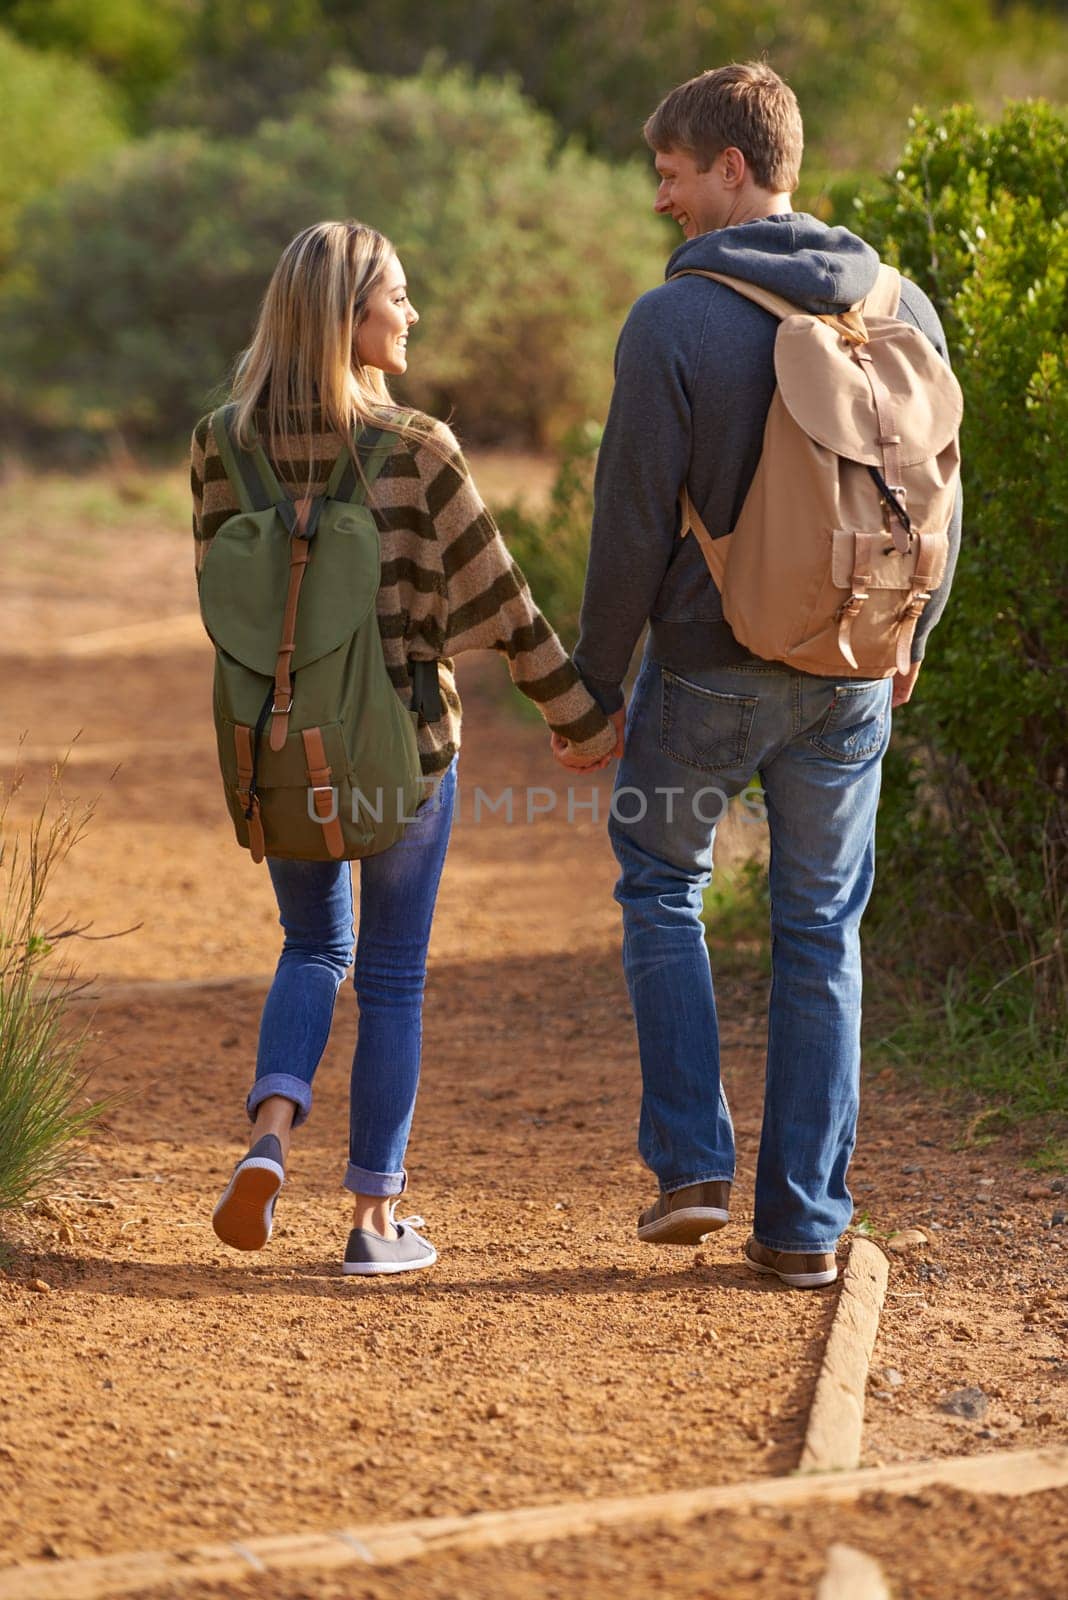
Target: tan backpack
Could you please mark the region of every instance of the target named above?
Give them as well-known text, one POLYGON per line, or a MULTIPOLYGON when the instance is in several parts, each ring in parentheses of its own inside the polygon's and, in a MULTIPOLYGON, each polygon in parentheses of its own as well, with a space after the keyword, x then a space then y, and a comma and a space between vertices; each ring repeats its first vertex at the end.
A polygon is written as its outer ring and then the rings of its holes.
POLYGON ((884 264, 872 293, 847 312, 832 316, 813 315, 750 283, 720 274, 686 269, 725 284, 781 319, 773 352, 777 385, 767 417, 761 459, 734 530, 713 540, 682 488, 682 535, 694 532, 722 596, 724 614, 736 638, 754 654, 821 676, 879 678, 907 672, 917 620, 945 572, 950 524, 959 480, 958 432, 963 408, 960 386, 928 340, 915 327, 897 319, 901 276, 884 264))

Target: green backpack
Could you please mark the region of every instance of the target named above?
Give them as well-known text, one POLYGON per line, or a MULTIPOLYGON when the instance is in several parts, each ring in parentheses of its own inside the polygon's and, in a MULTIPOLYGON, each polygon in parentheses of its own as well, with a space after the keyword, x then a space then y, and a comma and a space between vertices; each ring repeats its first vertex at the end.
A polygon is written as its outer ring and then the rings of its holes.
POLYGON ((258 863, 265 855, 300 860, 352 859, 378 853, 397 841, 425 793, 416 738, 417 712, 405 710, 387 672, 376 611, 381 559, 378 531, 364 497, 397 441, 394 434, 370 429, 356 440, 363 480, 348 451, 341 451, 323 495, 310 501, 302 527, 294 504, 282 490, 260 445, 242 451, 232 436, 236 405, 215 412, 211 424, 225 470, 242 509, 223 524, 208 549, 198 584, 201 615, 215 648, 214 718, 226 799, 239 841, 258 863))

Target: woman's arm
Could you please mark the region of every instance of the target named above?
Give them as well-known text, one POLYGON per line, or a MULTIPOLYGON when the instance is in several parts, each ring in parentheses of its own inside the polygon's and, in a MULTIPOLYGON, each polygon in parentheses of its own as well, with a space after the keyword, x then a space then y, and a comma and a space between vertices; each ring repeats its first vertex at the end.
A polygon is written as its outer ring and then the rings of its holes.
POLYGON ((591 762, 612 752, 617 733, 587 690, 559 639, 536 605, 527 584, 479 494, 452 433, 442 425, 436 439, 447 453, 445 459, 426 447, 419 451, 428 511, 434 522, 447 592, 447 621, 444 654, 452 656, 467 650, 491 648, 506 654, 513 682, 537 706, 551 730, 568 741, 575 756, 591 762))

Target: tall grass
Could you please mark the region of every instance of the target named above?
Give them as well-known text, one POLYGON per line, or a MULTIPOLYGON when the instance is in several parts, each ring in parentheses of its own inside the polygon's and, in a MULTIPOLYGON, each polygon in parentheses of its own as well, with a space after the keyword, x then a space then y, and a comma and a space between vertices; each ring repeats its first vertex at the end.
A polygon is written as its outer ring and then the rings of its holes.
POLYGON ((0 1213, 16 1209, 48 1192, 69 1162, 81 1137, 106 1103, 89 1101, 86 1093, 88 1075, 80 1064, 85 1034, 67 1027, 66 1011, 74 975, 54 961, 59 945, 82 931, 71 924, 49 923, 43 906, 49 881, 82 836, 91 816, 92 806, 73 807, 62 801, 56 772, 37 811, 21 832, 9 825, 11 802, 23 784, 20 775, 4 788, 0 806, 0 1213))
POLYGON ((943 858, 930 845, 930 834, 918 837, 913 850, 898 836, 885 856, 866 946, 866 1053, 870 1059, 892 1063, 915 1080, 940 1089, 967 1117, 968 1137, 983 1143, 1009 1128, 1022 1127, 1040 1166, 1068 1167, 1068 980, 1065 945, 1066 841, 1055 824, 1036 830, 1035 848, 1026 858, 1015 857, 980 792, 972 790, 974 856, 966 865, 951 851, 943 858))

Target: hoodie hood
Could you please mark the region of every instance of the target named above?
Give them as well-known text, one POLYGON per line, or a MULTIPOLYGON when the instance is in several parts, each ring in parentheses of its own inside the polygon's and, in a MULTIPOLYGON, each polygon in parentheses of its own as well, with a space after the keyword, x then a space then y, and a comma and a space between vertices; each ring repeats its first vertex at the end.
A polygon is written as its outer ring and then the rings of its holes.
POLYGON ((785 213, 702 234, 682 244, 670 257, 665 276, 692 268, 734 276, 770 291, 816 315, 834 314, 858 302, 875 286, 880 257, 867 243, 844 227, 831 228, 807 213, 785 213))

